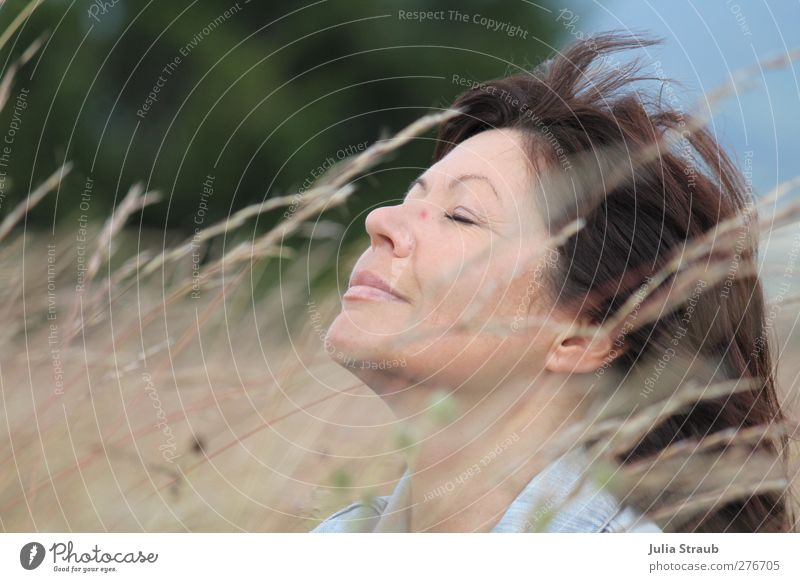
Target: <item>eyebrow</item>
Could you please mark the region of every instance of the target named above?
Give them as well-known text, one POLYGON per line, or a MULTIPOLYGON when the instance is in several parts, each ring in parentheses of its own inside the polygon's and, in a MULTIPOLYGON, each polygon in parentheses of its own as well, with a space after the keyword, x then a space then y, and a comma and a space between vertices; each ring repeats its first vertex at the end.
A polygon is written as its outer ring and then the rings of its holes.
MULTIPOLYGON (((459 184, 471 180, 476 180, 484 182, 490 186, 498 200, 500 200, 500 196, 493 184, 486 176, 478 174, 464 174, 454 178, 448 185, 448 189, 452 189, 459 184)), ((411 182, 408 189, 410 190, 414 185, 419 184, 426 192, 428 189, 428 185, 425 179, 421 175, 411 182)))

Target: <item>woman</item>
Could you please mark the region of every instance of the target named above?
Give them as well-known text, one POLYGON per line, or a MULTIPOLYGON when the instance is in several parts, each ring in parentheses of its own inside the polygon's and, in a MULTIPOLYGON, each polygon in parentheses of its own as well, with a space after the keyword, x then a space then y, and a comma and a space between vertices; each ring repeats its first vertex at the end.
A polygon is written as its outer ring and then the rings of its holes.
MULTIPOLYGON (((608 436, 620 467, 640 470, 640 483, 659 471, 640 467, 670 446, 754 427, 778 425, 783 418, 776 395, 765 332, 763 289, 750 267, 756 250, 753 238, 745 235, 729 279, 695 274, 690 284, 658 275, 688 243, 740 213, 753 213, 742 178, 712 136, 678 112, 632 89, 638 65, 608 66, 611 54, 655 43, 611 33, 578 42, 532 71, 477 86, 460 95, 452 106, 461 112, 440 127, 432 166, 413 181, 403 203, 373 210, 365 221, 371 244, 355 264, 339 314, 327 332, 328 351, 379 395, 414 436, 406 472, 391 495, 354 503, 323 521, 314 531, 786 531, 791 523, 778 479, 760 483, 731 499, 732 486, 700 511, 689 495, 673 516, 652 520, 655 504, 679 499, 687 484, 676 474, 649 498, 634 486, 625 495, 588 471, 597 459, 597 443, 608 436), (626 414, 658 402, 659 412, 640 437, 630 438, 630 423, 614 432, 573 429, 586 419, 602 421, 621 400, 626 414), (754 379, 757 383, 713 398, 703 395, 688 409, 667 407, 689 377, 715 383, 728 379, 754 379), (450 412, 432 424, 430 410, 450 412)), ((785 440, 760 438, 751 451, 779 456, 785 440)), ((729 452, 704 440, 703 451, 729 452)))

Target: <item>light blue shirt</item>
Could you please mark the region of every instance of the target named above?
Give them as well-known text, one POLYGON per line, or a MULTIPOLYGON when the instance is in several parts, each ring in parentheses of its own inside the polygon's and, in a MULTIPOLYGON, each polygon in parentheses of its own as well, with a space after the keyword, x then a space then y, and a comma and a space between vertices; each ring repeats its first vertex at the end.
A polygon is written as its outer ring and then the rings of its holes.
MULTIPOLYGON (((629 506, 622 506, 608 490, 598 486, 592 479, 582 479, 587 466, 585 453, 578 448, 552 462, 534 477, 512 503, 491 532, 507 533, 535 531, 552 532, 662 532, 658 525, 629 506), (570 497, 579 484, 581 488, 570 497)), ((410 471, 406 470, 392 494, 373 498, 370 502, 356 502, 334 513, 311 531, 319 533, 366 532, 409 532, 410 471)))

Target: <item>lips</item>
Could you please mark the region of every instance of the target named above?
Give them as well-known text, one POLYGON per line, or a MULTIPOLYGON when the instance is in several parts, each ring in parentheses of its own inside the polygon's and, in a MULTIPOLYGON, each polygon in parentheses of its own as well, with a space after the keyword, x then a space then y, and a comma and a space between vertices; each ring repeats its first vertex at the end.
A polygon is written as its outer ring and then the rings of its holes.
POLYGON ((353 274, 350 280, 348 289, 342 298, 351 299, 368 299, 390 301, 409 302, 406 298, 387 283, 387 282, 374 272, 366 270, 359 270, 353 274))

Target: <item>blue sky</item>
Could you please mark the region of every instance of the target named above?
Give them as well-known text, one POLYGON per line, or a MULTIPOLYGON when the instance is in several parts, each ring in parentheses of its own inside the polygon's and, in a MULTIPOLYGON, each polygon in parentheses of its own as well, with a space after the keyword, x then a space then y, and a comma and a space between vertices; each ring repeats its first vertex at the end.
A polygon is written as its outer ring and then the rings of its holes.
MULTIPOLYGON (((732 73, 763 58, 784 55, 793 48, 800 49, 800 1, 733 1, 719 0, 702 2, 679 0, 662 1, 583 0, 563 4, 581 16, 576 27, 586 32, 620 28, 650 32, 665 39, 665 45, 650 50, 653 58, 661 61, 664 74, 685 84, 685 91, 676 87, 676 94, 690 107, 700 95, 730 80, 732 73)), ((748 90, 728 98, 714 116, 711 126, 717 137, 741 163, 746 158, 752 159, 752 179, 755 190, 762 193, 778 183, 800 173, 800 93, 799 66, 797 62, 792 67, 777 71, 765 71, 748 90)))

